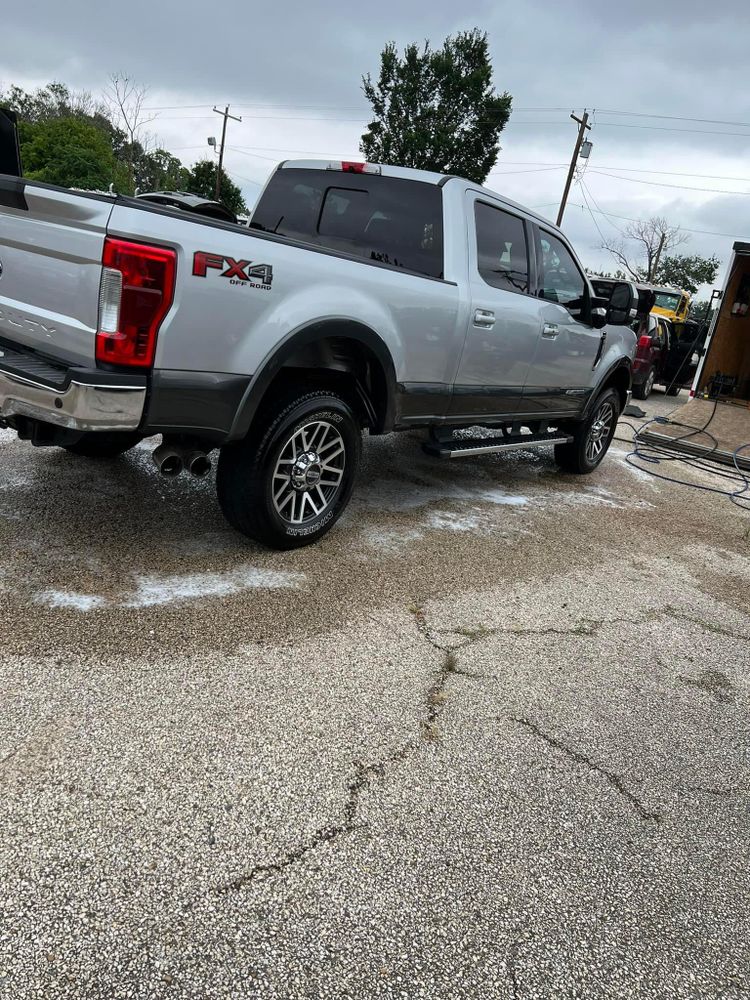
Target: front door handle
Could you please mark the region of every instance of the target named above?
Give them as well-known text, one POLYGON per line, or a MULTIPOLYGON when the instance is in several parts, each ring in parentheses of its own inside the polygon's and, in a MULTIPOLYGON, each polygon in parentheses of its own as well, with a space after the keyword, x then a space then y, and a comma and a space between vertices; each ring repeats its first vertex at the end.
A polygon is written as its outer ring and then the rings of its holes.
POLYGON ((492 310, 476 309, 474 315, 474 326, 489 328, 495 325, 495 314, 492 310))
POLYGON ((542 332, 542 336, 547 339, 554 339, 558 336, 559 332, 559 328, 557 324, 549 323, 544 323, 542 332))

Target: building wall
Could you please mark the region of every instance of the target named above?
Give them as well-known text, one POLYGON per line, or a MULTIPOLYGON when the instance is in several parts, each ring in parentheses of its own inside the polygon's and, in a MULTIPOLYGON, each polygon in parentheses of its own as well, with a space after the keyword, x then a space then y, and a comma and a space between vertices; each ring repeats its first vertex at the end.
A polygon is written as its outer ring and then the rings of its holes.
POLYGON ((735 259, 734 268, 721 304, 721 308, 709 349, 701 375, 699 390, 706 388, 717 371, 738 377, 738 389, 736 394, 739 398, 750 399, 750 309, 745 316, 732 316, 731 311, 736 300, 743 278, 750 275, 750 256, 738 255, 735 259))

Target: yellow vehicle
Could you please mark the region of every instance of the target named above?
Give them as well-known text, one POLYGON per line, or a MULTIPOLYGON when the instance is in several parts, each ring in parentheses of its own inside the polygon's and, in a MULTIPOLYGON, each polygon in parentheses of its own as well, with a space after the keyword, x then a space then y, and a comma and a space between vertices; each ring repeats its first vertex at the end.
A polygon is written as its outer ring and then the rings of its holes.
POLYGON ((688 316, 691 300, 690 292, 673 288, 652 286, 651 287, 656 297, 652 312, 669 319, 674 323, 679 324, 684 323, 688 316))

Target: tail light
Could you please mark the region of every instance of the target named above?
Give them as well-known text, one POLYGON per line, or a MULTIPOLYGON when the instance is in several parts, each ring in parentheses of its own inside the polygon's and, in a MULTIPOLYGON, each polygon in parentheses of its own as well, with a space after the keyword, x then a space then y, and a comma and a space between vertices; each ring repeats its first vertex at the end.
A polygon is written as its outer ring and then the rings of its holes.
POLYGON ((135 367, 152 367, 154 360, 158 330, 173 302, 176 267, 176 254, 174 250, 106 237, 102 259, 103 270, 100 288, 98 333, 96 339, 96 358, 98 362, 135 367))
POLYGON ((639 338, 637 346, 640 349, 649 349, 652 345, 652 337, 648 335, 644 335, 639 338))

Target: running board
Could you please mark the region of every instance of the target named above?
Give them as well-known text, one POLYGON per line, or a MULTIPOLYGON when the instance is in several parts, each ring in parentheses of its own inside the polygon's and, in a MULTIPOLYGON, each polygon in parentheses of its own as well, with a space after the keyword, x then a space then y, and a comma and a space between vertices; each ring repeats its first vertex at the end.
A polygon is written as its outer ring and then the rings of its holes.
POLYGON ((473 456, 549 445, 566 444, 572 441, 574 437, 558 432, 553 433, 520 434, 489 438, 460 438, 443 441, 432 440, 422 445, 428 454, 443 458, 453 458, 473 456))

